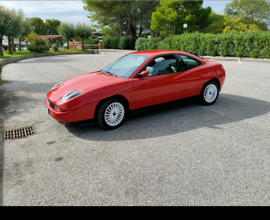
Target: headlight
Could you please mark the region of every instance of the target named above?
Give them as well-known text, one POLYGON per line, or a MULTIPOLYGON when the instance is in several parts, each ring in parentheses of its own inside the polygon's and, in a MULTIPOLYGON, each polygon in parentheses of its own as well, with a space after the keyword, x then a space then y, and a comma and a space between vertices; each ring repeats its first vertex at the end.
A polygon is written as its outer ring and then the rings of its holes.
POLYGON ((74 90, 70 92, 69 92, 58 100, 64 102, 69 100, 83 93, 83 92, 78 90, 74 90))
POLYGON ((63 83, 64 82, 57 82, 59 83, 55 84, 51 90, 52 90, 59 86, 59 85, 63 83))

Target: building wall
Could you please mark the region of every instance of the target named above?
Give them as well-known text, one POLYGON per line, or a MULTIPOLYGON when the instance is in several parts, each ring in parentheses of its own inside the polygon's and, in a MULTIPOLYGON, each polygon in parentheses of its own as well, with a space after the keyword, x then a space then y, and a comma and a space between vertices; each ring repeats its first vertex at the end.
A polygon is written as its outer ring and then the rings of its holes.
MULTIPOLYGON (((8 46, 8 37, 7 36, 3 36, 2 40, 2 44, 6 46, 8 46)), ((14 38, 14 43, 15 45, 19 44, 19 39, 18 38, 14 38)), ((25 45, 25 42, 22 41, 21 44, 24 45, 25 45)))
POLYGON ((82 49, 82 42, 80 41, 72 41, 74 42, 69 42, 69 49, 82 49))

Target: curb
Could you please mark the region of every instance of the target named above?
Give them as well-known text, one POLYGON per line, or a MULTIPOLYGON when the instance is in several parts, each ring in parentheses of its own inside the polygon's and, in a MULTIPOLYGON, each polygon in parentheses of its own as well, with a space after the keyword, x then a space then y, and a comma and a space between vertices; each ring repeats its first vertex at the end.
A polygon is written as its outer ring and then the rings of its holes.
POLYGON ((22 60, 32 58, 39 57, 52 56, 65 55, 82 54, 95 54, 92 52, 62 52, 60 53, 55 53, 49 54, 51 53, 45 54, 33 54, 20 56, 4 59, 0 60, 0 63, 2 66, 8 64, 16 62, 22 60))

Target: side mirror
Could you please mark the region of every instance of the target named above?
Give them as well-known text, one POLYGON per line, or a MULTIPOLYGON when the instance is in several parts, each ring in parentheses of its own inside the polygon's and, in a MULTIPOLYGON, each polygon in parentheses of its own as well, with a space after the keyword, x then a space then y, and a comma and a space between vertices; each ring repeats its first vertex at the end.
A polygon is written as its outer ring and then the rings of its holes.
POLYGON ((139 74, 140 75, 138 76, 145 77, 149 76, 150 72, 147 70, 143 71, 139 74))

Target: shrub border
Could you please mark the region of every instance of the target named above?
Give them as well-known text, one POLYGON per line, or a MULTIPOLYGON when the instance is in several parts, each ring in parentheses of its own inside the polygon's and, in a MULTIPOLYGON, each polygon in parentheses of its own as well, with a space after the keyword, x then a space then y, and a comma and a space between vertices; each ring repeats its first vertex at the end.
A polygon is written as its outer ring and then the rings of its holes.
POLYGON ((21 56, 13 57, 0 60, 0 65, 3 65, 1 66, 8 64, 16 62, 22 60, 32 58, 41 57, 50 56, 65 55, 82 54, 93 54, 93 52, 63 52, 59 53, 53 53, 37 54, 23 55, 21 56))
POLYGON ((206 34, 197 32, 193 33, 189 33, 180 35, 175 35, 169 36, 163 39, 163 40, 155 38, 138 38, 135 44, 135 49, 139 51, 141 50, 156 49, 161 49, 186 51, 203 56, 210 56, 237 57, 266 58, 270 58, 270 31, 262 31, 260 32, 252 32, 232 33, 212 34, 206 33, 206 34))

